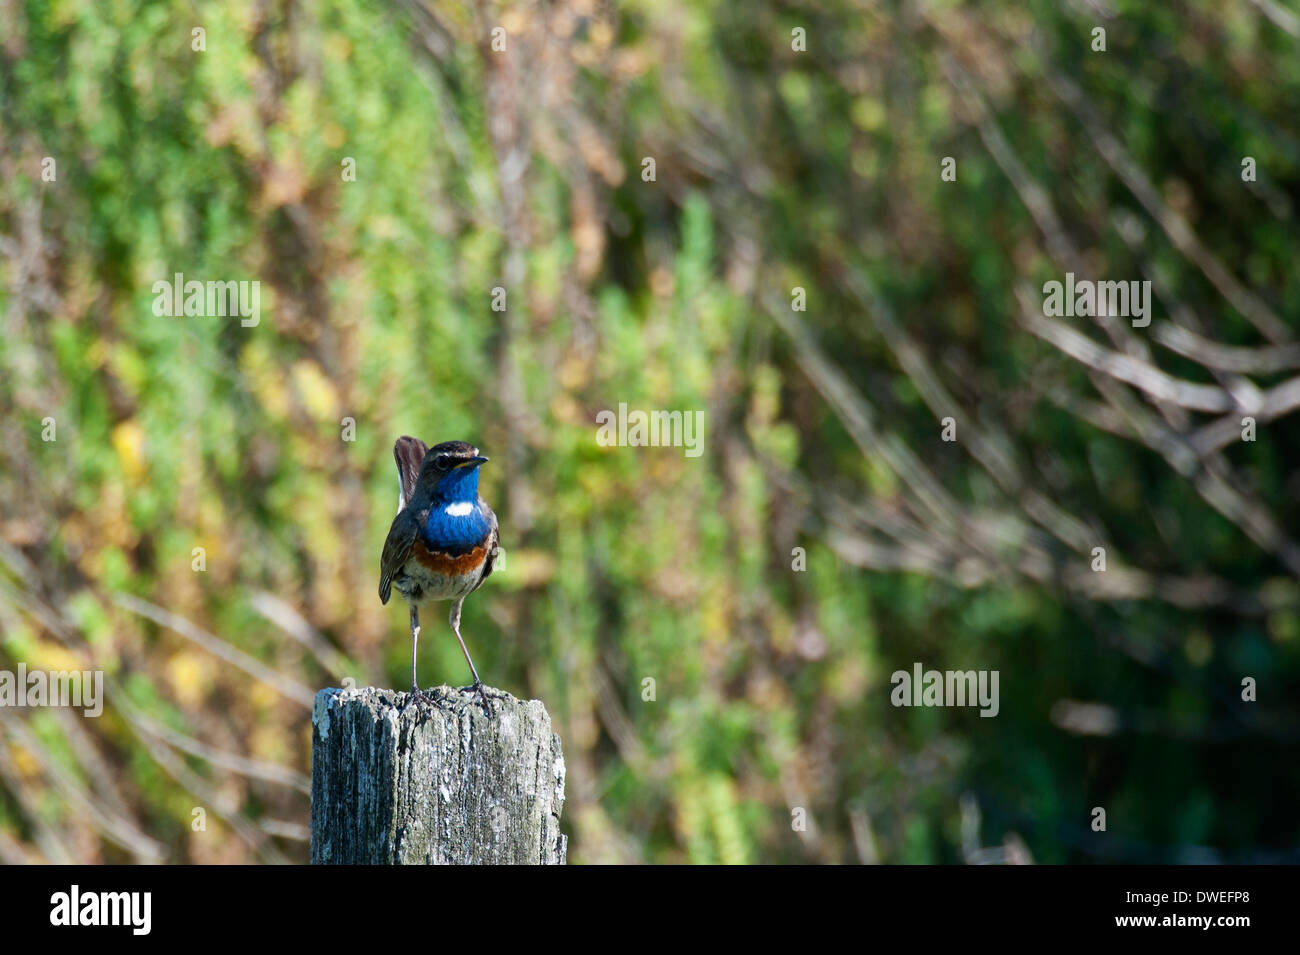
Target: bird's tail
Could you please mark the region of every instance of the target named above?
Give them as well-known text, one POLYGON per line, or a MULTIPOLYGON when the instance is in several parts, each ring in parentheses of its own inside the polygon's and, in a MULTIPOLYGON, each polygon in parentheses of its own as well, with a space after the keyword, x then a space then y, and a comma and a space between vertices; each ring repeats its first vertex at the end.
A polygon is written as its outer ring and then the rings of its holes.
POLYGON ((395 442, 393 453, 398 472, 400 493, 399 510, 411 499, 423 459, 429 448, 424 442, 411 436, 401 436, 395 442))

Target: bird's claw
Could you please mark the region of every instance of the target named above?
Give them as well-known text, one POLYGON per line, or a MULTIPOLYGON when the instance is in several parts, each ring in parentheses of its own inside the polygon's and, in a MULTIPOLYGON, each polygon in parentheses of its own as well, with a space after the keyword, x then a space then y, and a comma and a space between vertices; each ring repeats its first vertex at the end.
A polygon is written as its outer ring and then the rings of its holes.
POLYGON ((438 704, 434 698, 420 690, 417 685, 413 685, 407 695, 407 700, 402 708, 401 713, 405 713, 407 709, 414 705, 418 708, 423 707, 437 708, 438 704))
POLYGON ((492 716, 491 699, 505 699, 507 695, 502 691, 491 689, 481 682, 477 682, 468 686, 458 688, 459 692, 468 694, 475 697, 487 716, 492 716))

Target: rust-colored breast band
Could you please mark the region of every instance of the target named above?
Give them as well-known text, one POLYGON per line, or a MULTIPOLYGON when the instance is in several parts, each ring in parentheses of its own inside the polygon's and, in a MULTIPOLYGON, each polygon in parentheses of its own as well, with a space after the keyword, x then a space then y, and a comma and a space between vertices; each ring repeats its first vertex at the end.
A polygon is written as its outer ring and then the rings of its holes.
POLYGON ((438 551, 431 551, 417 538, 413 546, 412 555, 420 565, 436 573, 452 576, 468 574, 479 568, 487 557, 487 541, 462 555, 454 556, 438 551))

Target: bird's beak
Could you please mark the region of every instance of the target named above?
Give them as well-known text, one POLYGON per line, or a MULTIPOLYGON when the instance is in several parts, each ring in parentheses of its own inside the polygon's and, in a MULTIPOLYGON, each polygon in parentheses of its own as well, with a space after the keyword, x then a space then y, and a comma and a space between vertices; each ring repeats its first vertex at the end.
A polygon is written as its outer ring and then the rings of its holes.
POLYGON ((460 468, 470 466, 476 466, 488 462, 490 459, 484 456, 478 456, 466 459, 456 464, 455 467, 460 468))

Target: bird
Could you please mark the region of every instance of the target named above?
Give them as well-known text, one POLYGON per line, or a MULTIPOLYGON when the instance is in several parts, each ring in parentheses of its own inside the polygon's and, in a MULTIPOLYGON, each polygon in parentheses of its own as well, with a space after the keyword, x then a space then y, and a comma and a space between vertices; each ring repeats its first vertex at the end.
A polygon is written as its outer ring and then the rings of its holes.
POLYGON ((399 477, 399 506, 382 549, 379 590, 380 601, 386 605, 394 588, 409 603, 412 644, 412 687, 404 710, 413 703, 437 705, 418 688, 416 652, 420 630, 419 608, 427 603, 452 600, 449 622, 470 668, 474 684, 460 689, 477 697, 488 711, 487 694, 460 632, 461 611, 465 598, 479 588, 492 572, 499 552, 498 518, 478 492, 479 468, 490 460, 466 441, 447 441, 429 447, 420 439, 404 435, 396 440, 393 451, 399 477))

